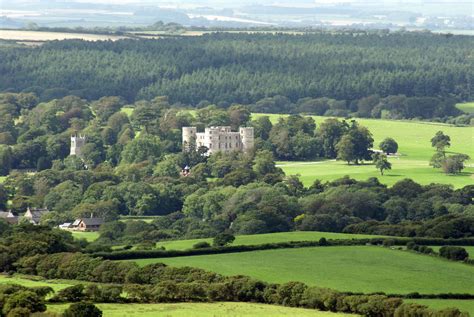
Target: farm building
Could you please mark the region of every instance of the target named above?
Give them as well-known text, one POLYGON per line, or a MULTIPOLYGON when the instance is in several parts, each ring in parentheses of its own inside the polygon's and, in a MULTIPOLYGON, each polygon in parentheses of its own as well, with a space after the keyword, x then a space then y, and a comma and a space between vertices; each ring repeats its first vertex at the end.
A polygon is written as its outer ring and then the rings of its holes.
POLYGON ((81 231, 97 231, 101 228, 100 227, 104 222, 105 221, 101 218, 79 218, 81 219, 76 219, 71 226, 70 230, 81 231))
POLYGON ((18 222, 18 216, 14 215, 11 211, 6 212, 4 211, 0 211, 0 219, 2 219, 11 224, 17 224, 18 222))

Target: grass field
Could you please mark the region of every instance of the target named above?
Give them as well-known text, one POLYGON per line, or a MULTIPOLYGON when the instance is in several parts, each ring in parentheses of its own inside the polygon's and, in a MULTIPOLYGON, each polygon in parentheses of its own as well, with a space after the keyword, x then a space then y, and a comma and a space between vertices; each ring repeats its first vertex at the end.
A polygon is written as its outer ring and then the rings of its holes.
POLYGON ((429 307, 435 309, 441 309, 453 307, 459 308, 462 312, 469 312, 471 316, 474 316, 474 300, 454 300, 432 299, 408 299, 404 302, 413 302, 428 306, 429 307))
MULTIPOLYGON (((431 168, 428 163, 434 152, 431 146, 430 140, 439 129, 451 137, 451 146, 448 150, 454 153, 458 152, 467 154, 474 159, 474 127, 459 127, 438 123, 368 119, 362 119, 358 118, 357 121, 368 128, 372 132, 374 139, 374 145, 377 149, 379 144, 385 137, 392 137, 399 143, 400 158, 390 158, 392 165, 392 170, 386 172, 384 176, 380 175, 373 165, 350 166, 343 162, 337 161, 302 162, 277 162, 288 175, 300 174, 305 185, 310 185, 315 179, 332 180, 347 175, 357 179, 366 179, 370 177, 378 177, 384 183, 391 185, 404 178, 412 178, 419 183, 428 184, 433 182, 451 184, 456 187, 460 187, 474 183, 474 174, 473 159, 469 163, 470 167, 465 168, 462 174, 454 176, 446 175, 439 170, 431 168)), ((285 115, 273 114, 253 114, 253 118, 264 115, 268 115, 272 122, 277 122, 278 118, 285 115)), ((313 116, 318 125, 328 117, 313 116)))
POLYGON ((366 292, 408 293, 412 292, 427 293, 474 293, 474 267, 460 263, 452 262, 438 258, 420 255, 409 252, 371 246, 347 247, 323 247, 271 250, 226 254, 168 258, 134 260, 140 265, 145 265, 150 263, 161 262, 174 266, 190 266, 197 267, 227 275, 247 275, 270 282, 281 283, 292 281, 301 281, 308 284, 331 288, 343 291, 366 292))
MULTIPOLYGON (((268 243, 272 243, 294 241, 317 241, 324 236, 327 239, 356 239, 382 237, 380 236, 356 234, 350 234, 326 232, 297 231, 295 232, 287 232, 263 234, 245 235, 236 236, 236 238, 232 245, 251 245, 268 243)), ((162 246, 169 250, 181 250, 190 249, 195 243, 205 241, 212 244, 212 238, 207 239, 193 239, 187 240, 165 241, 157 243, 158 248, 162 246)))
POLYGON ((79 239, 83 238, 90 242, 94 241, 95 240, 99 237, 99 233, 97 232, 79 232, 73 231, 72 234, 74 238, 79 239))
MULTIPOLYGON (((204 317, 227 316, 233 317, 274 316, 280 317, 289 316, 314 317, 326 317, 355 316, 353 315, 327 312, 323 312, 315 310, 285 307, 281 306, 270 305, 250 303, 226 302, 220 302, 218 303, 187 303, 165 304, 97 304, 97 307, 101 309, 104 317, 153 317, 157 316, 176 317, 186 317, 190 316, 197 317, 204 317)), ((70 305, 66 304, 56 304, 54 305, 48 305, 48 311, 61 313, 70 305)))
POLYGON ((456 105, 457 108, 466 113, 474 113, 474 102, 466 102, 464 103, 460 103, 456 105))
POLYGON ((52 288, 57 291, 75 284, 78 283, 74 281, 54 280, 45 280, 38 278, 31 279, 30 277, 19 275, 15 275, 11 277, 4 275, 0 274, 0 285, 5 284, 15 284, 22 285, 27 287, 48 286, 52 288))

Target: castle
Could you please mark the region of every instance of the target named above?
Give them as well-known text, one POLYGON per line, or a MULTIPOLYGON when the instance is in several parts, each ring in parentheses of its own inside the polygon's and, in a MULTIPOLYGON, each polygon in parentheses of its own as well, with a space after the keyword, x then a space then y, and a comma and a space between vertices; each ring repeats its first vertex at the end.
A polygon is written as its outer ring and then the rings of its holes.
POLYGON ((254 148, 254 131, 253 127, 240 127, 238 132, 232 132, 230 126, 218 126, 214 127, 205 128, 205 132, 198 133, 196 127, 182 127, 182 136, 183 150, 185 151, 189 150, 190 145, 195 145, 196 149, 203 146, 208 148, 207 156, 208 155, 218 152, 229 152, 233 151, 248 152, 254 148))
POLYGON ((70 151, 70 155, 75 155, 82 158, 82 148, 85 144, 86 142, 86 138, 84 134, 84 136, 78 135, 80 136, 75 135, 73 136, 71 136, 71 142, 70 151))

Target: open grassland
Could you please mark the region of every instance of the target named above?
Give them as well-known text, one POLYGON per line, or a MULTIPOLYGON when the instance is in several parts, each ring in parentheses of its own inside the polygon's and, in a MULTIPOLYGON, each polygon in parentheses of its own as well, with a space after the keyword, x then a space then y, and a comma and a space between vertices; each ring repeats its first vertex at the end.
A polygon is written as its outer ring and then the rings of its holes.
POLYGON ((123 36, 96 34, 79 33, 59 32, 36 31, 18 30, 0 30, 0 39, 6 40, 29 41, 36 41, 40 42, 57 40, 74 39, 80 39, 88 41, 113 40, 113 41, 121 39, 128 38, 123 36))
MULTIPOLYGON (((317 241, 323 237, 327 239, 357 239, 383 237, 381 236, 357 234, 350 234, 326 232, 297 231, 295 232, 287 232, 249 235, 242 235, 236 236, 236 238, 232 245, 249 245, 284 242, 295 241, 317 241)), ((157 248, 162 246, 169 250, 183 250, 192 248, 194 244, 205 241, 212 244, 212 238, 206 239, 193 239, 185 240, 165 241, 157 243, 157 248)))
POLYGON ((433 309, 437 309, 438 310, 446 308, 450 308, 455 307, 460 309, 458 310, 465 312, 469 312, 471 316, 474 316, 474 300, 460 300, 428 299, 408 299, 404 302, 412 302, 420 304, 425 305, 433 309))
POLYGON ((464 103, 458 103, 456 106, 458 109, 466 113, 470 113, 468 114, 474 113, 474 102, 466 102, 464 103))
MULTIPOLYGON (((398 143, 400 156, 389 158, 392 165, 392 171, 386 171, 385 176, 380 175, 373 165, 348 165, 344 162, 336 161, 302 162, 278 162, 287 175, 300 174, 305 185, 310 185, 315 179, 332 180, 348 175, 357 179, 366 179, 370 177, 378 177, 384 183, 391 185, 404 178, 411 178, 422 184, 428 184, 433 182, 451 184, 456 187, 460 187, 474 183, 474 174, 473 159, 468 163, 469 167, 465 168, 462 174, 456 176, 446 175, 439 170, 429 166, 429 161, 434 152, 430 140, 439 129, 451 137, 451 145, 448 149, 450 153, 465 153, 474 159, 474 127, 459 127, 438 123, 355 118, 361 125, 365 126, 372 132, 374 139, 374 147, 378 148, 378 144, 386 137, 393 137, 398 143)), ((274 114, 262 114, 254 113, 252 117, 268 115, 272 122, 277 122, 278 118, 286 115, 274 114)), ((328 117, 312 116, 318 125, 328 117)))
POLYGON ((270 282, 283 283, 290 281, 300 281, 312 285, 332 288, 342 291, 365 292, 365 293, 382 291, 388 293, 394 293, 403 294, 412 292, 427 293, 474 293, 474 266, 449 261, 434 257, 380 247, 369 246, 320 247, 271 250, 226 254, 135 260, 139 265, 161 262, 174 266, 187 266, 198 267, 226 275, 246 275, 270 282))
MULTIPOLYGON (((280 306, 250 303, 226 302, 220 302, 218 303, 185 303, 163 304, 97 304, 96 306, 103 311, 103 316, 108 317, 153 317, 157 316, 184 317, 192 316, 195 317, 205 317, 226 316, 233 317, 276 316, 280 317, 287 316, 316 317, 327 317, 354 316, 354 315, 326 312, 308 309, 294 308, 280 306)), ((55 304, 53 305, 48 305, 48 311, 51 312, 61 313, 70 305, 66 304, 55 304)))
POLYGON ((0 285, 5 284, 16 284, 21 285, 27 287, 31 287, 48 286, 54 289, 54 291, 57 291, 73 285, 78 283, 76 281, 58 280, 50 280, 42 279, 38 277, 34 277, 18 275, 10 276, 0 274, 0 285))
POLYGON ((91 242, 95 240, 99 237, 99 233, 97 232, 83 232, 73 231, 75 232, 71 232, 74 238, 79 239, 85 239, 89 242, 91 242))

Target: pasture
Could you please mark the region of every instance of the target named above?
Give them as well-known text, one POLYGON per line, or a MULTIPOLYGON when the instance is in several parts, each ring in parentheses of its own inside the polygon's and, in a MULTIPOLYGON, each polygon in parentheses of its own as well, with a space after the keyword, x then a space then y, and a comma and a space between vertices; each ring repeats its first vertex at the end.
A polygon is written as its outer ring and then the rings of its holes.
MULTIPOLYGON (((474 175, 474 168, 471 160, 468 167, 459 175, 446 175, 439 169, 435 169, 429 166, 429 161, 434 152, 430 140, 437 131, 442 131, 451 137, 451 146, 448 150, 448 154, 453 153, 465 153, 474 159, 474 127, 458 127, 441 123, 355 118, 360 124, 367 127, 373 135, 375 149, 385 137, 393 137, 398 143, 400 156, 388 158, 392 164, 392 170, 386 172, 382 177, 373 165, 348 165, 344 162, 338 161, 296 162, 278 162, 287 175, 300 174, 305 185, 311 185, 315 179, 332 180, 348 175, 357 179, 366 179, 370 177, 379 177, 380 181, 386 184, 391 185, 404 178, 411 178, 422 184, 428 184, 433 182, 451 184, 455 187, 462 187, 473 183, 474 175)), ((279 117, 287 115, 273 114, 264 114, 254 113, 252 118, 268 115, 273 123, 277 122, 279 117)), ((312 116, 318 125, 328 117, 312 116)))
POLYGON ((474 300, 455 300, 449 299, 451 300, 437 299, 406 299, 405 302, 412 302, 420 304, 425 305, 433 309, 441 310, 442 309, 455 307, 464 312, 469 312, 472 317, 474 314, 474 300))
POLYGON ((362 292, 366 293, 382 291, 388 293, 404 294, 413 292, 426 293, 474 293, 474 266, 409 252, 372 246, 319 247, 271 250, 225 254, 153 259, 146 259, 134 260, 140 265, 161 262, 173 266, 187 266, 198 267, 226 275, 246 275, 269 282, 280 283, 291 281, 300 281, 312 285, 331 288, 343 291, 362 292))
POLYGON ((34 287, 47 286, 51 287, 55 292, 62 289, 73 285, 79 283, 75 281, 59 280, 48 280, 33 276, 27 276, 19 275, 9 276, 0 274, 0 285, 5 284, 16 284, 21 285, 27 287, 34 287))
POLYGON ((474 102, 467 102, 463 103, 458 103, 456 106, 458 109, 466 113, 470 114, 474 113, 474 102))
MULTIPOLYGON (((323 237, 327 239, 358 239, 382 237, 383 236, 356 234, 335 233, 329 232, 303 231, 297 231, 293 232, 286 232, 262 234, 246 235, 238 235, 232 245, 250 245, 296 241, 317 241, 323 237)), ((183 250, 192 248, 194 244, 205 241, 212 244, 212 238, 206 239, 198 239, 180 240, 157 242, 157 248, 162 246, 169 250, 183 250)))
POLYGON ((86 232, 74 231, 72 232, 71 232, 74 238, 79 239, 84 239, 88 241, 89 242, 91 242, 95 240, 99 237, 99 233, 97 232, 86 232))
MULTIPOLYGON (((170 304, 166 303, 156 304, 97 304, 96 306, 103 311, 103 315, 109 317, 153 317, 157 316, 182 317, 194 316, 197 317, 232 316, 236 317, 271 316, 278 316, 282 317, 287 316, 316 317, 330 317, 353 316, 353 315, 319 311, 309 309, 293 308, 281 306, 250 303, 230 302, 218 302, 216 303, 174 303, 170 304)), ((48 306, 48 312, 62 313, 70 304, 52 304, 48 306)))

